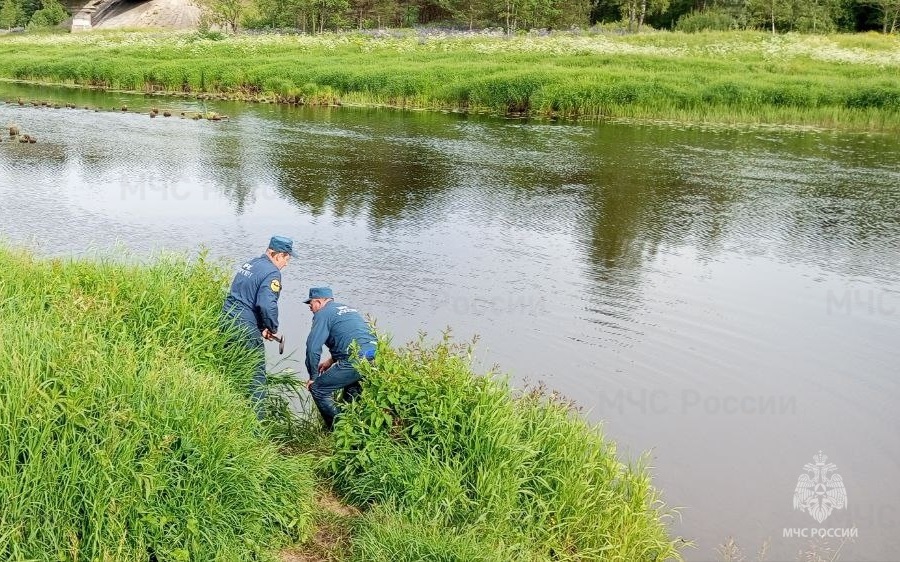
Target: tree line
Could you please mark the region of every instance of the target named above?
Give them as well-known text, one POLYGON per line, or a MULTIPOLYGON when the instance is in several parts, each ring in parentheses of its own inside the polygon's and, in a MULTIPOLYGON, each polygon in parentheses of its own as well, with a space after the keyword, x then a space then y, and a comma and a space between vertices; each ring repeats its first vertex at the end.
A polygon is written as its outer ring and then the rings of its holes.
MULTIPOLYGON (((900 32, 900 0, 202 0, 211 21, 233 32, 242 27, 257 29, 296 29, 305 33, 355 29, 405 28, 423 26, 469 30, 496 28, 511 34, 525 30, 563 30, 600 25, 618 26, 629 31, 638 31, 646 27, 687 31, 746 29, 765 29, 774 33, 791 31, 817 33, 877 30, 886 33, 900 32)), ((57 25, 69 16, 58 0, 0 0, 0 29, 23 27, 41 28, 57 25)))
POLYGON ((64 6, 57 0, 0 0, 0 29, 10 30, 14 28, 47 28, 55 26, 67 19, 69 15, 64 6))
POLYGON ((510 34, 528 30, 563 30, 601 25, 637 31, 647 27, 688 31, 747 29, 763 29, 773 32, 804 32, 811 33, 877 31, 896 33, 900 24, 900 0, 203 0, 213 20, 232 31, 242 27, 258 29, 296 29, 305 33, 357 29, 404 28, 426 26, 459 30, 501 29, 510 34))

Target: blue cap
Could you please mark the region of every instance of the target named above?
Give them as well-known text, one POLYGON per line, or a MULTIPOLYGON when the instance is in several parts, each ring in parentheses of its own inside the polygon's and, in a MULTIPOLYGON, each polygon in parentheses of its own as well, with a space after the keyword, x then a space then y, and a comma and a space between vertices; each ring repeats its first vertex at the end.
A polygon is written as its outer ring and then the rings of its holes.
POLYGON ((278 252, 282 252, 290 254, 293 257, 299 257, 293 250, 293 242, 290 238, 279 236, 273 236, 270 240, 268 248, 278 252))
POLYGON ((309 295, 308 299, 304 301, 305 304, 309 304, 311 300, 315 299, 326 298, 333 298, 333 293, 330 287, 314 287, 309 289, 309 295))

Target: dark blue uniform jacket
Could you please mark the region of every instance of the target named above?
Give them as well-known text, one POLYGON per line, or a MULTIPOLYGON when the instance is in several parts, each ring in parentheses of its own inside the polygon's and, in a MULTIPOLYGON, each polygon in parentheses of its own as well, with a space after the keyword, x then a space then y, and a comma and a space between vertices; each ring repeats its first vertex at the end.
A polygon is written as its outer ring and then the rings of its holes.
POLYGON ((258 335, 265 327, 274 333, 278 328, 278 300, 281 290, 281 272, 265 254, 244 263, 235 276, 223 307, 223 313, 227 318, 235 320, 245 329, 253 331, 258 335))
POLYGON ((370 328, 357 310, 345 305, 331 301, 316 313, 313 317, 311 330, 306 343, 306 367, 310 378, 316 378, 323 345, 327 346, 335 362, 349 358, 349 349, 352 342, 356 341, 360 349, 360 354, 365 357, 373 358, 376 345, 376 340, 370 328))

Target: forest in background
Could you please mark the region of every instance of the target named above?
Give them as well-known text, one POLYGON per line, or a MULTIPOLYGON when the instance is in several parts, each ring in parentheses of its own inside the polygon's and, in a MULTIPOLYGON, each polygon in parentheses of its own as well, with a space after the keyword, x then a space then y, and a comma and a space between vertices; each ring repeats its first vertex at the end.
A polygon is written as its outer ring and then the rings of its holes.
MULTIPOLYGON (((873 31, 896 34, 900 20, 900 0, 479 0, 199 0, 206 9, 205 25, 218 25, 233 32, 242 29, 296 30, 306 33, 320 33, 328 31, 422 27, 459 30, 501 29, 510 34, 531 30, 566 30, 600 25, 625 32, 637 32, 648 28, 677 30, 691 32, 708 30, 761 29, 773 32, 823 33, 873 31)), ((67 10, 56 0, 1 0, 0 5, 0 29, 53 27, 68 18, 67 10)))

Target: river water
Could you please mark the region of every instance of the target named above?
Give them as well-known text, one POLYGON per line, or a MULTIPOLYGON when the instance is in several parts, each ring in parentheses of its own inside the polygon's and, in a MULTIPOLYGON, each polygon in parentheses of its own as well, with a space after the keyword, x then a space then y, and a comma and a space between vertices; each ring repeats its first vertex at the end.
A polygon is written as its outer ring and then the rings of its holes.
POLYGON ((398 343, 450 327, 459 340, 480 335, 476 357, 485 370, 495 364, 519 385, 542 382, 573 399, 619 443, 623 458, 635 459, 645 450, 667 504, 682 508, 672 532, 695 541, 687 560, 716 560, 716 547, 732 535, 749 559, 769 538, 768 560, 795 560, 799 550, 840 546, 839 538, 813 541, 784 535, 822 529, 833 535, 853 528, 857 538, 842 545, 840 560, 900 560, 900 438, 900 381, 900 139, 886 136, 807 131, 722 130, 619 123, 563 124, 437 113, 352 108, 304 109, 159 98, 0 84, 0 97, 70 102, 104 111, 41 108, 0 103, 0 125, 14 122, 38 139, 37 144, 0 143, 0 238, 50 255, 138 257, 169 249, 192 253, 202 247, 233 265, 262 251, 271 233, 293 236, 303 256, 283 271, 282 328, 295 355, 282 364, 298 369, 311 314, 302 302, 308 287, 329 284, 341 299, 375 316, 398 343), (820 523, 792 505, 798 480, 820 450, 835 465, 848 501, 820 523), (214 122, 178 118, 181 111, 217 110, 231 119, 214 122), (174 111, 175 117, 148 118, 152 106, 174 111), (127 103, 128 113, 110 110, 127 103))

